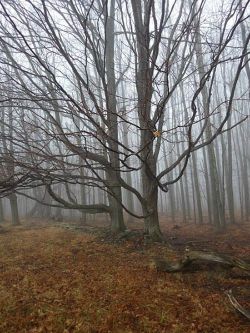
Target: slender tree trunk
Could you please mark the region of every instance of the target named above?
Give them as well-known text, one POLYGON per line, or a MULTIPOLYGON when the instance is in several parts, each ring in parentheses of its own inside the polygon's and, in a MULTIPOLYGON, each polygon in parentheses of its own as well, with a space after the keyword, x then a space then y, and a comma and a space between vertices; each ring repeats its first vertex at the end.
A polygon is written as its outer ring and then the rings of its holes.
POLYGON ((190 221, 191 218, 191 213, 190 196, 190 191, 188 181, 188 176, 185 176, 184 179, 184 187, 186 202, 187 212, 187 216, 190 221))
MULTIPOLYGON (((178 183, 180 187, 180 193, 181 209, 181 213, 183 217, 183 220, 186 224, 187 220, 187 215, 186 204, 186 200, 185 196, 184 187, 183 178, 181 178, 178 183)), ((177 146, 177 155, 180 156, 180 147, 178 143, 177 146)), ((180 141, 179 140, 177 133, 175 136, 176 142, 180 141)), ((179 164, 178 169, 180 173, 181 171, 181 164, 179 164)), ((176 125, 176 118, 174 118, 174 128, 176 125)), ((173 109, 174 109, 174 105, 172 104, 173 109)))
POLYGON ((118 179, 120 175, 119 169, 120 165, 119 159, 118 130, 117 103, 116 98, 116 83, 115 74, 114 51, 115 33, 114 29, 115 13, 115 0, 110 0, 110 14, 107 13, 106 36, 107 36, 106 43, 106 55, 107 77, 107 103, 109 131, 109 136, 108 143, 111 149, 109 153, 109 157, 114 171, 107 173, 108 181, 112 184, 111 189, 113 195, 109 195, 109 203, 112 210, 111 217, 111 232, 118 232, 123 231, 126 229, 123 216, 123 210, 121 205, 122 201, 122 191, 118 179))
MULTIPOLYGON (((227 152, 227 162, 226 171, 227 191, 227 197, 229 213, 229 218, 231 223, 235 223, 235 208, 234 210, 235 202, 234 198, 233 177, 233 162, 232 141, 232 135, 230 129, 227 133, 227 143, 228 147, 227 152)), ((231 126, 231 118, 229 118, 228 124, 228 128, 232 127, 231 126)))
POLYGON ((219 143, 219 139, 214 142, 214 146, 216 159, 218 176, 219 182, 219 187, 220 191, 222 208, 224 219, 225 222, 225 205, 226 207, 225 200, 225 190, 226 192, 225 185, 225 180, 224 182, 225 176, 225 165, 227 157, 226 154, 226 148, 223 135, 222 134, 220 138, 221 144, 221 150, 220 152, 219 143), (221 157, 222 154, 222 159, 221 157))
POLYGON ((191 167, 191 174, 192 186, 193 202, 193 212, 194 222, 196 225, 197 221, 196 207, 195 192, 195 185, 193 173, 193 169, 191 167))
MULTIPOLYGON (((227 136, 227 152, 226 161, 223 157, 223 163, 225 164, 226 184, 226 191, 228 207, 229 215, 229 219, 230 223, 235 223, 235 214, 234 207, 235 205, 233 185, 233 161, 232 140, 232 134, 230 130, 229 131, 228 129, 227 136)), ((224 86, 224 92, 225 100, 228 100, 227 92, 226 79, 226 74, 224 70, 224 80, 223 78, 224 86)), ((232 120, 231 116, 230 118, 229 116, 227 128, 230 129, 232 120)), ((222 148, 223 150, 224 152, 224 148, 222 148)))
POLYGON ((50 219, 52 216, 52 209, 50 205, 49 204, 51 203, 51 198, 48 192, 47 193, 47 189, 45 189, 44 197, 43 202, 48 205, 44 205, 42 208, 42 216, 47 219, 50 219))
POLYGON ((241 150, 241 146, 242 142, 240 142, 241 140, 239 137, 239 132, 237 127, 236 129, 236 134, 237 132, 236 138, 234 142, 234 146, 235 156, 237 171, 237 178, 239 179, 238 186, 239 197, 240 209, 241 217, 240 215, 242 222, 244 219, 244 205, 243 200, 244 202, 243 196, 244 198, 243 192, 244 194, 243 185, 243 159, 241 150))
MULTIPOLYGON (((245 68, 248 80, 249 90, 248 88, 249 94, 249 100, 250 98, 250 73, 249 56, 249 52, 245 57, 245 68)), ((241 24, 240 25, 241 29, 241 33, 242 39, 243 44, 245 44, 247 39, 247 36, 245 24, 245 20, 242 20, 241 24)), ((242 1, 239 2, 240 9, 242 12, 242 1)))
POLYGON ((34 205, 27 214, 27 217, 32 217, 36 215, 37 215, 37 211, 39 210, 39 207, 41 204, 37 202, 36 201, 34 205))
MULTIPOLYGON (((210 143, 206 148, 207 157, 209 173, 209 177, 211 189, 212 199, 211 201, 212 205, 213 222, 217 229, 222 229, 225 223, 225 218, 222 201, 219 183, 218 167, 216 161, 215 151, 213 143, 210 143)), ((201 83, 205 74, 205 66, 203 56, 204 53, 202 49, 201 33, 200 28, 200 23, 197 18, 195 18, 196 28, 196 37, 195 46, 196 60, 198 68, 198 74, 201 83)), ((208 90, 205 84, 201 92, 202 102, 203 106, 204 114, 206 118, 206 125, 205 134, 207 141, 212 135, 212 125, 209 116, 209 95, 208 90)), ((195 5, 192 7, 192 3, 193 2, 189 1, 190 8, 193 8, 195 11, 195 5)))
MULTIPOLYGON (((125 122, 122 123, 123 129, 123 135, 124 145, 127 147, 129 147, 128 128, 128 124, 125 122)), ((133 196, 131 192, 128 192, 127 195, 127 206, 129 211, 134 212, 134 205, 133 196)), ((128 184, 128 185, 132 186, 132 174, 131 172, 127 172, 126 175, 126 180, 128 184)), ((128 220, 130 223, 133 219, 131 215, 128 215, 128 220)), ((125 119, 126 115, 125 108, 124 106, 123 112, 124 114, 123 116, 125 119)), ((123 95, 125 99, 125 95, 123 91, 123 95)))
MULTIPOLYGON (((172 221, 173 223, 175 222, 176 206, 175 193, 174 186, 176 185, 172 185, 169 189, 168 194, 167 192, 170 204, 170 208, 172 221)), ((166 168, 168 167, 168 163, 166 149, 165 143, 163 141, 163 153, 164 157, 165 167, 166 168)), ((170 163, 171 165, 171 160, 170 163)))
MULTIPOLYGON (((192 153, 192 159, 193 175, 193 179, 195 192, 194 196, 195 195, 197 205, 198 217, 198 223, 203 223, 203 214, 202 209, 201 196, 199 182, 199 175, 198 173, 196 153, 194 153, 196 152, 192 153)), ((185 123, 188 123, 189 118, 188 116, 186 103, 185 99, 185 95, 184 91, 183 84, 180 85, 181 92, 181 96, 184 109, 185 119, 185 123)), ((189 195, 186 196, 189 197, 189 195)))
MULTIPOLYGON (((80 185, 80 201, 82 205, 85 205, 87 203, 86 196, 85 186, 81 184, 80 185)), ((84 170, 82 166, 83 162, 84 163, 83 159, 79 156, 79 167, 81 179, 84 180, 84 170)), ((87 219, 87 215, 85 211, 81 211, 81 216, 80 220, 82 224, 85 224, 87 219)), ((81 145, 81 137, 78 137, 78 144, 81 145)), ((78 122, 79 126, 81 125, 78 122)))
MULTIPOLYGON (((212 201, 211 199, 212 206, 213 222, 217 229, 221 229, 225 223, 225 219, 222 202, 219 184, 218 165, 217 167, 214 145, 215 144, 211 143, 206 147, 207 159, 208 163, 209 175, 211 189, 212 201)), ((207 104, 209 99, 208 96, 208 91, 205 85, 201 93, 204 111, 206 118, 207 124, 205 132, 206 138, 209 139, 212 135, 212 130, 210 121, 209 116, 209 105, 207 104)), ((201 32, 197 31, 197 40, 195 48, 196 48, 197 63, 199 70, 199 76, 201 81, 204 74, 204 61, 203 63, 201 44, 200 33, 201 32)))
POLYGON ((212 197, 210 181, 209 174, 207 158, 206 150, 204 148, 203 150, 203 163, 204 171, 206 192, 207 208, 208 220, 209 224, 212 224, 213 222, 212 209, 212 197))
POLYGON ((197 165, 196 154, 195 151, 192 155, 192 160, 193 174, 193 178, 195 193, 196 202, 197 206, 198 219, 198 223, 201 224, 203 223, 203 214, 202 209, 201 196, 199 183, 199 179, 197 165))
POLYGON ((242 173, 244 197, 245 219, 248 220, 250 216, 250 203, 249 184, 249 180, 248 172, 249 174, 248 166, 249 166, 247 154, 247 146, 248 148, 247 138, 245 138, 245 134, 242 129, 241 127, 239 130, 241 133, 242 151, 243 155, 242 162, 242 173))
POLYGON ((1 225, 4 221, 4 213, 3 202, 1 198, 0 201, 0 223, 1 225))

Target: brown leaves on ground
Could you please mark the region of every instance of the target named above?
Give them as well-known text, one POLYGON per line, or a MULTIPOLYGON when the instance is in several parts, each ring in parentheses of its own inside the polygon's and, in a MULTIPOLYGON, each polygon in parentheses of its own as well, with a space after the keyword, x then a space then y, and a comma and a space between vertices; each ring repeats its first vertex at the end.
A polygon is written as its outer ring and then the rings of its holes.
MULTIPOLYGON (((134 241, 127 241, 120 245, 105 244, 88 234, 73 232, 54 227, 36 228, 28 228, 18 227, 0 235, 0 333, 33 333, 38 332, 69 333, 73 332, 100 333, 116 332, 125 333, 157 332, 180 333, 227 333, 247 333, 250 329, 249 322, 238 314, 230 307, 223 289, 237 285, 248 285, 250 280, 240 276, 236 278, 226 275, 222 272, 199 271, 191 273, 180 273, 170 274, 157 272, 149 267, 150 258, 163 255, 172 260, 177 254, 163 245, 145 245, 141 248, 135 247, 134 241)), ((246 236, 246 231, 237 233, 237 243, 246 236)), ((244 246, 244 255, 250 255, 250 249, 244 246)), ((223 245, 225 240, 222 236, 218 236, 218 242, 223 245)), ((240 245, 236 250, 240 256, 240 245)), ((179 233, 184 233, 180 228, 179 233)))

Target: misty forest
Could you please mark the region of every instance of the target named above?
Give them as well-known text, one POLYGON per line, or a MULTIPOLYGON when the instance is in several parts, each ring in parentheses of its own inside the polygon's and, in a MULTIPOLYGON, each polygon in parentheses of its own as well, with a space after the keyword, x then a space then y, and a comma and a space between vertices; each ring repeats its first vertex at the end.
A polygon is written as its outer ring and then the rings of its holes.
POLYGON ((70 333, 74 332, 99 333, 115 332, 120 333, 162 332, 171 333, 248 333, 250 328, 250 141, 250 0, 0 0, 0 333, 70 333))

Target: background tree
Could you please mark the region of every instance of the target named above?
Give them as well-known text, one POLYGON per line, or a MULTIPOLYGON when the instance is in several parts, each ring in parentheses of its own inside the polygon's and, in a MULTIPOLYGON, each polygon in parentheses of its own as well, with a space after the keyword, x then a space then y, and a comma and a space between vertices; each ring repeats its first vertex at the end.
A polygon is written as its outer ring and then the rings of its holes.
MULTIPOLYGON (((10 104, 12 112, 6 126, 14 133, 6 140, 13 146, 12 157, 19 172, 14 173, 12 182, 2 182, 3 193, 14 190, 32 198, 33 193, 27 189, 39 186, 50 199, 41 201, 51 207, 75 209, 85 214, 109 213, 111 221, 111 230, 118 233, 125 230, 123 210, 135 217, 144 219, 145 232, 155 239, 162 238, 159 222, 159 198, 163 205, 166 192, 171 191, 172 213, 179 208, 190 217, 189 183, 185 178, 181 180, 185 172, 191 174, 188 163, 192 155, 192 183, 194 203, 197 209, 199 222, 203 220, 202 201, 198 181, 199 165, 204 164, 208 210, 214 224, 221 228, 225 223, 225 201, 223 195, 224 179, 221 174, 227 174, 229 183, 232 178, 232 167, 223 173, 219 168, 220 147, 213 143, 216 138, 247 118, 234 110, 244 104, 246 92, 238 83, 245 82, 245 68, 248 64, 247 51, 250 35, 243 31, 243 43, 239 48, 234 45, 246 19, 249 1, 240 2, 233 0, 225 9, 221 3, 222 15, 219 28, 212 29, 208 13, 213 11, 205 1, 193 0, 186 6, 183 1, 128 1, 79 1, 29 0, 1 3, 0 44, 2 54, 1 63, 12 69, 10 76, 2 66, 1 75, 9 80, 11 84, 3 84, 1 102, 10 104), (222 81, 222 70, 231 75, 226 95, 222 81), (16 127, 10 122, 14 114, 16 127), (180 192, 181 206, 177 203, 180 192)), ((228 207, 232 201, 232 196, 228 190, 228 207)), ((232 221, 233 213, 231 209, 230 214, 232 221)), ((232 138, 228 137, 229 146, 232 138)))

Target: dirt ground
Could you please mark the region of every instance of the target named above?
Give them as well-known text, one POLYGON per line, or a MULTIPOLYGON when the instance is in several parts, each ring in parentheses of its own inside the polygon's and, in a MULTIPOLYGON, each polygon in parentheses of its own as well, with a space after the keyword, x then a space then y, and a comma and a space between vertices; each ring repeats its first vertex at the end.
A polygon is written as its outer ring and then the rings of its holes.
POLYGON ((134 237, 117 242, 107 238, 104 229, 100 228, 101 232, 96 232, 97 228, 108 226, 103 221, 89 222, 87 228, 70 228, 70 223, 57 223, 34 220, 23 223, 20 227, 3 226, 0 231, 0 333, 29 333, 40 332, 67 333, 72 332, 101 333, 115 332, 120 333, 162 332, 175 333, 228 333, 250 333, 250 321, 235 311, 230 304, 225 291, 235 287, 250 288, 250 274, 239 269, 226 270, 211 266, 184 273, 169 273, 157 272, 150 264, 153 257, 164 257, 171 261, 180 257, 187 246, 192 249, 211 250, 233 255, 246 260, 250 260, 250 223, 231 226, 223 233, 217 234, 209 225, 173 224, 162 220, 162 225, 168 244, 153 244, 146 242, 140 229, 141 223, 133 223, 128 227, 139 230, 134 237))

